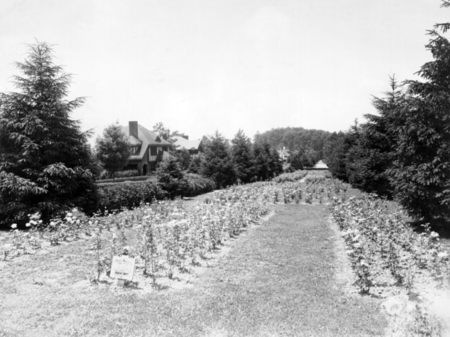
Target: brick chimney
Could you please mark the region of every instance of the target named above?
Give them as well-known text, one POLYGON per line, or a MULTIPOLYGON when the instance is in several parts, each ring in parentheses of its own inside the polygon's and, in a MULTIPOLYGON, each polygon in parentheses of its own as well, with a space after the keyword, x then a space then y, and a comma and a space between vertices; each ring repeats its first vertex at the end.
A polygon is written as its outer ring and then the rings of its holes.
POLYGON ((129 134, 130 136, 134 136, 136 139, 140 139, 138 137, 138 122, 136 121, 129 121, 129 134))

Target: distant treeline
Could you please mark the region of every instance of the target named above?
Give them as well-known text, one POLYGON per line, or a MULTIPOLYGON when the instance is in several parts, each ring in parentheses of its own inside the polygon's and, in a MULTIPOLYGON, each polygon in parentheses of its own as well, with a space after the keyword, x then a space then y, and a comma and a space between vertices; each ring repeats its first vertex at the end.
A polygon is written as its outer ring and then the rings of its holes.
POLYGON ((302 169, 304 167, 312 166, 319 160, 323 158, 324 152, 323 152, 325 143, 331 133, 323 130, 305 129, 301 127, 287 127, 283 128, 275 128, 260 134, 255 134, 255 142, 262 142, 270 144, 271 147, 280 149, 284 146, 288 149, 291 155, 290 162, 298 169, 302 169))

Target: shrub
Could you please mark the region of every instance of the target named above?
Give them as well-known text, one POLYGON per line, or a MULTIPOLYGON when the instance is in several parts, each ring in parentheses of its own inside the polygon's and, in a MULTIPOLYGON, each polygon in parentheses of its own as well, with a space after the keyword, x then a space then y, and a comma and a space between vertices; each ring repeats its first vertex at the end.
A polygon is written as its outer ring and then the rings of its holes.
POLYGON ((191 173, 186 175, 186 176, 188 183, 188 190, 186 194, 187 195, 192 196, 196 195, 213 191, 216 187, 216 186, 215 182, 211 179, 202 176, 198 174, 193 174, 191 173))
POLYGON ((116 172, 115 176, 118 178, 127 177, 132 177, 139 176, 139 171, 135 170, 126 170, 122 171, 116 172))
MULTIPOLYGON (((115 173, 115 178, 118 179, 123 178, 134 177, 139 176, 139 171, 135 170, 126 170, 122 171, 119 171, 115 173)), ((99 179, 102 180, 114 180, 111 173, 106 170, 103 170, 100 174, 99 179)))
POLYGON ((157 176, 159 186, 166 192, 168 197, 172 199, 178 196, 184 196, 188 190, 188 182, 177 158, 172 156, 159 163, 156 174, 157 176))

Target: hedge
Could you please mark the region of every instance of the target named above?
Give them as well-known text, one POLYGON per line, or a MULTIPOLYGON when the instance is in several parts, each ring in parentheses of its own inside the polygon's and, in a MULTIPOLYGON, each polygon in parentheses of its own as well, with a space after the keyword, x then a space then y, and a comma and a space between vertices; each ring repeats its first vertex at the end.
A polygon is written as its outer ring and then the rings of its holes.
POLYGON ((206 178, 198 174, 194 174, 190 173, 185 175, 188 181, 188 184, 189 188, 186 194, 188 196, 193 196, 213 191, 213 190, 217 188, 215 183, 212 179, 206 178))
MULTIPOLYGON (((156 182, 151 181, 133 182, 129 181, 116 184, 106 184, 98 186, 98 195, 97 208, 99 213, 104 214, 107 212, 119 211, 123 209, 131 209, 137 207, 143 203, 151 202, 154 200, 163 200, 169 197, 168 193, 156 182)), ((212 180, 196 174, 186 174, 188 184, 188 188, 184 194, 186 196, 192 196, 209 192, 215 189, 215 184, 212 180)))
POLYGON ((137 182, 149 180, 153 180, 156 181, 156 177, 154 176, 137 176, 133 177, 127 177, 112 179, 107 179, 97 180, 96 183, 99 186, 109 184, 113 184, 127 182, 137 182))
POLYGON ((119 211, 123 209, 131 209, 137 207, 142 203, 152 202, 154 200, 162 200, 166 198, 166 192, 162 190, 158 184, 150 181, 144 181, 146 182, 134 183, 128 183, 126 182, 118 184, 106 185, 98 186, 98 211, 102 214, 109 212, 119 211))

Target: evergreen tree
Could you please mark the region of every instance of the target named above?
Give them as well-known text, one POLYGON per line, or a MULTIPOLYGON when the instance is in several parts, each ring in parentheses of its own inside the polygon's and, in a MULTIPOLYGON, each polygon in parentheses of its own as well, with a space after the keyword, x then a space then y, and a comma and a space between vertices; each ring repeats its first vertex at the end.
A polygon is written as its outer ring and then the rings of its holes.
POLYGON ((337 133, 333 133, 327 140, 324 147, 324 160, 328 167, 330 172, 335 178, 340 179, 344 181, 348 181, 347 175, 346 162, 346 154, 349 148, 349 142, 345 139, 347 139, 347 134, 342 132, 337 133))
POLYGON ((118 124, 113 124, 104 129, 103 136, 96 139, 96 156, 103 166, 112 176, 114 179, 116 171, 120 171, 127 165, 131 152, 131 147, 128 141, 128 137, 122 130, 118 124))
POLYGON ((268 180, 270 177, 270 172, 271 170, 269 162, 270 162, 270 158, 267 153, 265 145, 261 142, 255 142, 253 147, 254 157, 254 172, 256 176, 256 180, 268 180))
POLYGON ((275 148, 270 148, 270 163, 269 165, 272 176, 273 177, 277 176, 283 172, 283 167, 281 159, 278 152, 275 148))
POLYGON ((178 196, 184 196, 187 191, 188 191, 189 185, 186 177, 177 158, 173 156, 169 156, 168 158, 161 161, 158 166, 156 172, 158 183, 161 187, 161 188, 167 192, 168 196, 172 199, 178 196))
POLYGON ((294 151, 289 158, 288 163, 290 164, 289 169, 290 167, 290 171, 303 170, 304 168, 303 164, 304 160, 304 154, 300 151, 294 151))
POLYGON ((210 140, 205 142, 204 147, 204 155, 205 159, 202 165, 201 174, 214 180, 219 188, 223 188, 232 185, 236 182, 236 177, 230 152, 229 146, 223 136, 217 132, 210 140))
POLYGON ((192 155, 190 160, 189 171, 191 173, 201 174, 200 173, 202 169, 203 163, 205 161, 204 154, 201 152, 192 155))
POLYGON ((450 62, 450 42, 436 30, 430 31, 431 39, 426 48, 431 51, 434 60, 424 64, 418 74, 426 81, 407 81, 408 89, 407 105, 398 111, 390 126, 390 131, 397 133, 393 166, 388 172, 398 200, 412 215, 430 222, 446 219, 450 220, 450 62))
POLYGON ((82 104, 84 99, 80 98, 70 101, 66 100, 71 77, 63 71, 61 67, 53 64, 51 48, 47 43, 38 43, 30 46, 28 57, 23 63, 16 63, 17 68, 23 73, 23 77, 15 75, 14 82, 19 92, 0 94, 0 221, 4 223, 27 221, 27 214, 39 212, 45 224, 53 217, 76 206, 88 212, 91 205, 95 205, 95 188, 94 177, 89 168, 92 164, 88 142, 88 133, 81 132, 79 122, 70 119, 70 113, 82 104))
POLYGON ((250 139, 246 136, 242 130, 239 130, 232 142, 233 145, 231 149, 232 158, 237 179, 238 179, 243 183, 247 183, 251 182, 254 177, 254 158, 251 145, 250 139))
POLYGON ((367 192, 376 193, 380 195, 391 197, 393 190, 386 171, 391 167, 394 158, 393 153, 396 142, 396 134, 390 127, 394 121, 397 111, 399 111, 405 103, 405 98, 403 93, 398 86, 394 78, 391 78, 391 91, 386 93, 386 98, 373 98, 373 104, 378 112, 378 115, 370 114, 365 115, 368 122, 362 125, 359 136, 356 140, 355 145, 350 148, 347 155, 347 172, 349 181, 353 186, 361 189, 367 192))

